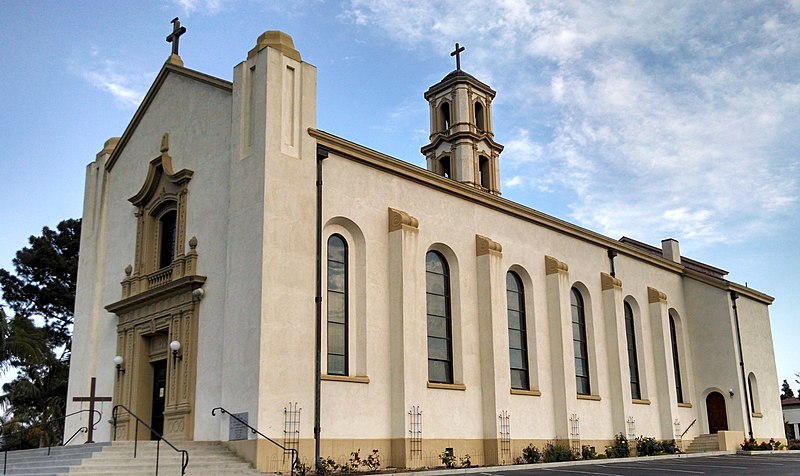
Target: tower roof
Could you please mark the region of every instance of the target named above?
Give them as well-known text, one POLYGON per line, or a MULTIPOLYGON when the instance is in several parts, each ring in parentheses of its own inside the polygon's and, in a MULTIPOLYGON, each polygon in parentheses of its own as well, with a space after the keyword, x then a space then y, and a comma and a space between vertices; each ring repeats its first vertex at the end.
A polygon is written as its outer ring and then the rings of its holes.
POLYGON ((459 83, 467 83, 485 92, 490 98, 495 98, 496 92, 491 87, 476 78, 470 74, 457 68, 448 74, 439 82, 431 86, 424 95, 425 99, 427 100, 432 96, 453 85, 459 83))

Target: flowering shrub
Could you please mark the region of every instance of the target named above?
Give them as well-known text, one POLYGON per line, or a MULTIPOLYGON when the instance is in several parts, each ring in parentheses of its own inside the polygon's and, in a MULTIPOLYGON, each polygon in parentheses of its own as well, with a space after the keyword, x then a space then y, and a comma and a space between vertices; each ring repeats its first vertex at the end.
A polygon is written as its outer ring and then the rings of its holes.
POLYGON ((630 457, 630 449, 627 438, 623 433, 620 433, 615 436, 613 444, 605 449, 606 456, 609 458, 615 458, 630 457))

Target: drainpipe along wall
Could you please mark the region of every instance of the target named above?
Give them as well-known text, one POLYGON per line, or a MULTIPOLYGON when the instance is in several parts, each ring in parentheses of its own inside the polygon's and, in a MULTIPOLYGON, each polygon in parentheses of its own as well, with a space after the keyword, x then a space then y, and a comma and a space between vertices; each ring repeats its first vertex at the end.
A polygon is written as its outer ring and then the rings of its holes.
POLYGON ((316 345, 315 368, 315 404, 314 427, 315 451, 315 462, 320 459, 321 407, 321 345, 322 323, 322 203, 323 193, 322 168, 323 160, 328 157, 328 152, 325 148, 318 146, 316 157, 317 162, 316 173, 316 289, 315 302, 316 324, 316 345))

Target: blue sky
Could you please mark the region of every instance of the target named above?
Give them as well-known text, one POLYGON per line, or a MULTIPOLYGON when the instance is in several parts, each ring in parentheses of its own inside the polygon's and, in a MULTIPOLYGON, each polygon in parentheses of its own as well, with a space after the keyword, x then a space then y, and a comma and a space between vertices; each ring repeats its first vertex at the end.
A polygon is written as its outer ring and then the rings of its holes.
POLYGON ((290 2, 243 0, 80 1, 0 1, 0 78, 0 169, 4 178, 0 194, 0 267, 9 268, 15 251, 43 226, 81 215, 84 169, 109 137, 120 135, 171 49, 164 40, 176 15, 188 30, 181 40, 181 55, 187 67, 227 79, 263 31, 277 29, 290 33, 304 59, 318 67, 318 127, 411 163, 425 166, 419 148, 427 142, 428 112, 422 93, 455 67, 449 55, 456 41, 466 46, 461 67, 498 90, 492 113, 496 139, 507 147, 500 158, 504 197, 616 238, 624 235, 657 245, 667 236, 679 239, 683 255, 729 270, 729 278, 777 297, 770 311, 780 381, 800 372, 796 354, 800 337, 797 241, 800 229, 800 0, 765 2, 593 2, 498 0, 371 0, 290 2))

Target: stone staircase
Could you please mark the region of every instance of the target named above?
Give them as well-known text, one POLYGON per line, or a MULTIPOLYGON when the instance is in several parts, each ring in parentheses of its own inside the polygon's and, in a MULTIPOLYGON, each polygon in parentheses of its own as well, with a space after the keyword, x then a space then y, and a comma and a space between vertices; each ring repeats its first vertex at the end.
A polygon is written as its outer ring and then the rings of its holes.
POLYGON ((720 451, 719 444, 718 435, 714 434, 704 434, 696 437, 690 444, 685 453, 700 453, 716 451, 720 451))
POLYGON ((49 476, 68 472, 72 467, 79 466, 84 461, 111 443, 92 444, 51 448, 49 457, 47 448, 12 451, 8 451, 5 469, 5 474, 12 475, 45 475, 49 476))
MULTIPOLYGON (((29 450, 9 452, 6 475, 28 475, 49 476, 82 475, 143 476, 156 474, 156 442, 150 441, 140 442, 137 451, 137 457, 133 458, 134 446, 133 442, 122 442, 90 444, 53 448, 49 457, 46 449, 29 450)), ((189 451, 189 463, 186 469, 186 476, 264 475, 219 442, 181 442, 175 446, 189 451)), ((181 475, 181 455, 162 442, 159 451, 159 475, 181 475)))

